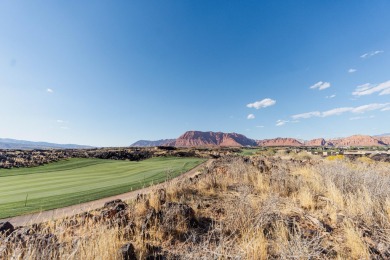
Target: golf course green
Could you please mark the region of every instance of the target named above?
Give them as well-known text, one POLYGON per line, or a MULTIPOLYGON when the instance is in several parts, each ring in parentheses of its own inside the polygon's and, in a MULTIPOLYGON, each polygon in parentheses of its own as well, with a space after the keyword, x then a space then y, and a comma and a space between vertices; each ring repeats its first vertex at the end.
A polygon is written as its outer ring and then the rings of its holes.
POLYGON ((0 169, 0 219, 30 213, 73 205, 102 198, 120 194, 158 183, 177 176, 195 167, 205 160, 198 158, 187 158, 159 157, 138 162, 96 159, 70 159, 32 168, 0 169))

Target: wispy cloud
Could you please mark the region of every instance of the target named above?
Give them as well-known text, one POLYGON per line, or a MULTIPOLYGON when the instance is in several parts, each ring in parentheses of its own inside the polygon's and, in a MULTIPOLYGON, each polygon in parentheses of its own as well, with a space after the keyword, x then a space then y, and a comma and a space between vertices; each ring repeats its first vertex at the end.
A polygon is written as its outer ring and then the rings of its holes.
POLYGON ((382 109, 380 110, 382 111, 390 111, 390 107, 386 107, 382 109))
POLYGON ((259 126, 256 126, 256 128, 263 128, 265 127, 261 125, 257 125, 259 126))
POLYGON ((356 107, 341 107, 321 112, 317 111, 309 112, 300 114, 292 115, 291 118, 295 120, 298 119, 307 119, 313 117, 326 117, 340 115, 345 113, 348 112, 356 114, 362 114, 366 112, 383 109, 380 111, 385 111, 389 108, 390 111, 390 103, 372 103, 374 104, 369 104, 356 107))
POLYGON ((370 111, 381 109, 387 107, 390 103, 386 103, 382 104, 375 103, 373 104, 363 105, 355 108, 351 111, 354 113, 364 113, 370 111))
POLYGON ((337 115, 340 115, 346 112, 351 111, 354 109, 351 107, 340 107, 342 108, 337 108, 325 111, 321 113, 321 117, 325 117, 337 115))
POLYGON ((332 95, 327 96, 324 98, 331 99, 335 97, 337 96, 334 94, 332 95))
POLYGON ((366 53, 364 53, 363 55, 359 56, 364 59, 367 58, 369 58, 376 55, 385 52, 382 50, 375 50, 377 51, 373 51, 366 53))
POLYGON ((385 82, 375 85, 368 83, 358 86, 356 88, 352 95, 357 96, 359 96, 370 95, 374 93, 379 92, 379 95, 386 95, 390 94, 390 80, 385 82))
POLYGON ((249 114, 247 117, 247 119, 251 120, 249 119, 255 119, 255 115, 254 114, 249 114))
POLYGON ((390 88, 388 88, 384 90, 378 95, 389 95, 390 93, 390 88))
POLYGON ((348 73, 353 73, 357 71, 356 69, 352 68, 351 67, 348 71, 348 73))
POLYGON ((288 120, 277 120, 276 125, 277 126, 282 126, 289 122, 288 120))
POLYGON ((332 85, 328 82, 324 82, 320 81, 314 84, 315 85, 310 86, 310 89, 314 89, 323 90, 328 88, 332 85))
POLYGON ((247 104, 248 109, 249 108, 253 108, 257 109, 264 108, 274 105, 276 102, 275 100, 269 98, 265 98, 267 99, 264 99, 260 101, 255 101, 257 102, 247 104))
POLYGON ((291 116, 293 120, 300 119, 305 119, 313 117, 317 117, 321 116, 321 113, 318 111, 312 111, 314 112, 309 112, 295 115, 291 116))
POLYGON ((60 123, 64 123, 64 121, 59 119, 60 120, 56 120, 56 122, 62 124, 60 123))
POLYGON ((46 91, 49 93, 53 93, 54 92, 53 89, 49 88, 48 87, 46 91))
POLYGON ((368 119, 373 118, 376 116, 372 115, 370 116, 358 116, 349 118, 349 120, 357 120, 368 119))

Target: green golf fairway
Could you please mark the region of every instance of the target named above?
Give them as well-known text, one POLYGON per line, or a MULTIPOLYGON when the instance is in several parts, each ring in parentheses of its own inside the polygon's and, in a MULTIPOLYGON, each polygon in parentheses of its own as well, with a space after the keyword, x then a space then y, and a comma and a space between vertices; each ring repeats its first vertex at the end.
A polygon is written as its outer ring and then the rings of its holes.
POLYGON ((96 159, 71 159, 53 163, 47 165, 31 168, 23 168, 7 170, 5 169, 0 169, 0 219, 29 213, 58 208, 103 198, 127 192, 164 181, 177 176, 195 167, 205 160, 198 158, 175 158, 171 157, 167 158, 159 157, 137 162, 96 159))

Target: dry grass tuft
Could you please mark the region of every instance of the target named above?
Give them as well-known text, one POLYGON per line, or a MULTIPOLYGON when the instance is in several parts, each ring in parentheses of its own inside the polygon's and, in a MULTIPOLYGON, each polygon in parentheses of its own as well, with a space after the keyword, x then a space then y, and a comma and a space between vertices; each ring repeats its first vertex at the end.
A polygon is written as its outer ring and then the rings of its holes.
POLYGON ((0 238, 0 258, 11 259, 123 259, 122 245, 131 244, 138 259, 157 257, 169 259, 371 259, 390 259, 390 168, 388 164, 364 160, 349 161, 339 156, 325 159, 304 154, 265 155, 256 156, 226 156, 216 160, 196 176, 186 180, 167 182, 163 190, 156 190, 134 201, 128 202, 128 208, 120 212, 105 209, 105 215, 99 210, 86 219, 77 218, 45 223, 35 230, 32 235, 20 235, 30 240, 19 240, 14 236, 0 238))

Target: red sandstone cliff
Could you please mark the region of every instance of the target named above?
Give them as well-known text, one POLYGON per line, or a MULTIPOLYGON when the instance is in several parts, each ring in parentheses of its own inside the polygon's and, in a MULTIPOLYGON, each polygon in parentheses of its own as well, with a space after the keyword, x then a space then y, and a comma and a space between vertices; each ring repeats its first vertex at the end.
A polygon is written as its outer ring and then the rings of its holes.
POLYGON ((325 146, 326 144, 326 143, 325 139, 321 138, 316 138, 318 139, 314 139, 306 142, 305 145, 308 146, 325 146))
POLYGON ((193 147, 198 146, 202 147, 215 146, 255 146, 256 142, 253 140, 248 138, 243 135, 235 133, 210 132, 193 131, 188 131, 178 138, 174 144, 175 146, 180 147, 193 147))
POLYGON ((260 146, 303 146, 303 144, 297 140, 293 138, 273 138, 275 139, 270 139, 258 140, 257 143, 260 146))
POLYGON ((373 137, 366 135, 354 135, 349 137, 331 140, 328 140, 328 143, 332 144, 337 147, 361 146, 381 146, 386 145, 385 143, 373 137))

